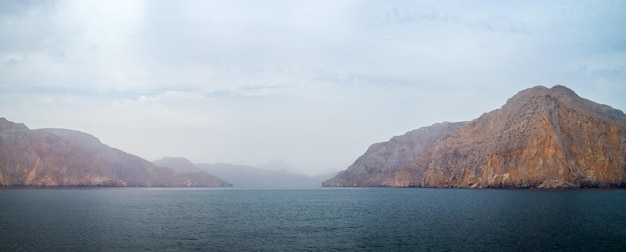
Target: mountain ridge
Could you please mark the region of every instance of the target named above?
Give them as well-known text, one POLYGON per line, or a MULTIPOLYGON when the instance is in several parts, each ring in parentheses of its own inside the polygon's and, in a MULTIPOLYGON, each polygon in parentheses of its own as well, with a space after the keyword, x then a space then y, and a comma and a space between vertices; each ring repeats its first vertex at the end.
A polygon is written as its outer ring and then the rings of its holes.
POLYGON ((30 129, 23 124, 10 122, 5 118, 0 118, 0 185, 5 186, 210 186, 230 186, 230 184, 214 176, 202 173, 195 174, 174 173, 171 169, 156 166, 149 162, 139 157, 108 146, 102 143, 96 137, 79 131, 63 129, 30 129))
MULTIPOLYGON (((375 182, 363 186, 426 187, 505 188, 569 188, 592 187, 626 187, 626 117, 622 111, 580 97, 573 91, 566 87, 557 85, 551 88, 538 86, 521 91, 509 99, 501 108, 488 112, 441 137, 427 150, 411 163, 395 170, 378 174, 379 178, 375 182)), ((322 186, 351 186, 332 184, 332 179, 325 182, 322 186)), ((358 181, 362 178, 348 177, 348 181, 358 181)), ((350 166, 344 173, 350 171, 350 166)))

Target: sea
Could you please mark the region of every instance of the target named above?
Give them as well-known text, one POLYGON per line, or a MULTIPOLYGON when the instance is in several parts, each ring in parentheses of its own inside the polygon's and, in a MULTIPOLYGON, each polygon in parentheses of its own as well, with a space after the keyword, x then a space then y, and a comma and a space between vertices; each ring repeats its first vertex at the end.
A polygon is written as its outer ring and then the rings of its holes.
POLYGON ((9 189, 0 189, 0 251, 626 251, 626 190, 519 190, 473 189, 385 188, 248 189, 234 188, 117 188, 9 189))

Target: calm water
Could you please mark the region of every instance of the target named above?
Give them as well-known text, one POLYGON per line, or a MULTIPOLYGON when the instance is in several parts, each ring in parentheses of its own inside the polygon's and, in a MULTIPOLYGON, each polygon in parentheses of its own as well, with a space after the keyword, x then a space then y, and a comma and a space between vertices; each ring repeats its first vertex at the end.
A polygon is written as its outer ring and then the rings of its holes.
POLYGON ((560 191, 436 189, 361 188, 357 189, 333 188, 301 190, 189 189, 135 188, 109 188, 105 189, 0 189, 0 251, 135 251, 148 250, 171 251, 382 251, 440 250, 455 251, 481 250, 498 251, 559 250, 626 250, 626 190, 582 190, 560 191))

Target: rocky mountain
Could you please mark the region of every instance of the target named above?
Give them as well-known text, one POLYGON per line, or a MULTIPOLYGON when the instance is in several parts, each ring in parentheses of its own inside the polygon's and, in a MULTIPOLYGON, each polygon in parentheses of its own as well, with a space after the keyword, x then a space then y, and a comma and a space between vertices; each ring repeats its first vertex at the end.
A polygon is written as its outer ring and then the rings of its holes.
POLYGON ((403 135, 393 137, 388 141, 371 145, 365 153, 360 157, 347 169, 339 173, 333 178, 323 182, 322 186, 329 186, 342 187, 351 186, 355 187, 372 186, 378 186, 382 185, 389 179, 391 175, 401 167, 411 164, 417 160, 421 155, 435 144, 439 140, 444 137, 452 131, 464 125, 466 122, 460 122, 454 123, 444 122, 410 131, 403 135))
POLYGON ((30 130, 24 125, 11 122, 4 118, 0 118, 0 185, 5 186, 209 186, 230 186, 230 184, 214 176, 202 173, 176 173, 169 168, 159 167, 136 156, 124 152, 101 143, 98 139, 88 134, 76 131, 63 129, 44 129, 30 130))
POLYGON ((346 173, 356 173, 359 168, 350 167, 341 174, 322 185, 329 186, 465 187, 472 188, 569 188, 592 187, 626 187, 626 117, 622 111, 581 98, 574 91, 562 86, 556 86, 549 88, 538 86, 520 92, 508 100, 505 105, 444 134, 410 163, 395 169, 383 170, 378 166, 369 170, 381 169, 383 171, 364 177, 371 183, 361 183, 363 176, 345 176, 346 173))

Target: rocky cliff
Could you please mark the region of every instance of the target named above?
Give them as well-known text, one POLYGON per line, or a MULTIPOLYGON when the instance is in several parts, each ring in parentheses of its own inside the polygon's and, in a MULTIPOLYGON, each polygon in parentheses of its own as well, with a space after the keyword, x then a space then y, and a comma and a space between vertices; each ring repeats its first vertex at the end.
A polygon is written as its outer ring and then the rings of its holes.
MULTIPOLYGON (((538 86, 520 92, 510 99, 499 109, 484 114, 480 117, 444 135, 412 162, 393 171, 385 173, 384 178, 375 180, 377 184, 365 184, 369 186, 469 187, 474 188, 569 188, 592 187, 626 187, 626 117, 622 111, 581 98, 571 90, 560 85, 550 88, 538 86)), ((348 181, 362 181, 361 177, 347 178, 348 181)), ((341 185, 326 182, 331 186, 341 185)), ((351 172, 351 167, 343 173, 351 172)))
POLYGON ((231 185, 211 175, 200 173, 174 173, 171 169, 156 166, 149 162, 138 157, 103 144, 95 137, 81 132, 62 129, 44 129, 30 130, 25 125, 13 123, 0 117, 0 185, 5 186, 212 186, 229 186, 231 185))
POLYGON ((376 186, 391 184, 393 179, 392 175, 400 168, 413 163, 426 151, 430 148, 439 140, 444 137, 452 131, 464 125, 466 122, 460 122, 454 123, 444 122, 410 131, 403 135, 393 137, 388 142, 377 143, 370 146, 364 155, 360 157, 346 170, 339 173, 333 178, 322 183, 322 186, 347 187, 350 186, 376 186))

